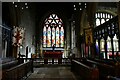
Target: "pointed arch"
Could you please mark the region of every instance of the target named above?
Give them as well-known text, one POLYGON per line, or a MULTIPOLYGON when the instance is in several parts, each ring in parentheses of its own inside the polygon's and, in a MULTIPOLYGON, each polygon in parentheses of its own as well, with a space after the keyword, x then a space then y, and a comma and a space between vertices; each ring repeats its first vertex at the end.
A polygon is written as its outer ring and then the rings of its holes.
POLYGON ((64 30, 63 23, 62 19, 57 16, 57 15, 53 13, 54 14, 51 14, 46 18, 44 22, 43 33, 43 47, 52 47, 55 43, 55 47, 64 47, 64 30))
POLYGON ((96 27, 102 24, 112 18, 116 16, 115 12, 114 14, 109 11, 104 10, 102 11, 98 11, 95 13, 96 23, 95 27, 96 27))

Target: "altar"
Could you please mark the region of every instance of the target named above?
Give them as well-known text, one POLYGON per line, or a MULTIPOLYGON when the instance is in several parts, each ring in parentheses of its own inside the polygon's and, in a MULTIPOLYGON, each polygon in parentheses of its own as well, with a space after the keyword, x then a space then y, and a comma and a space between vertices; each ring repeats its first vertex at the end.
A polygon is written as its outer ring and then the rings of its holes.
POLYGON ((49 52, 44 52, 44 58, 62 58, 62 56, 63 52, 51 51, 47 51, 49 52))
POLYGON ((53 60, 52 62, 54 65, 54 59, 58 59, 58 64, 61 64, 62 62, 62 56, 63 52, 57 51, 46 51, 48 52, 44 52, 44 60, 46 65, 48 63, 48 59, 51 58, 53 60))

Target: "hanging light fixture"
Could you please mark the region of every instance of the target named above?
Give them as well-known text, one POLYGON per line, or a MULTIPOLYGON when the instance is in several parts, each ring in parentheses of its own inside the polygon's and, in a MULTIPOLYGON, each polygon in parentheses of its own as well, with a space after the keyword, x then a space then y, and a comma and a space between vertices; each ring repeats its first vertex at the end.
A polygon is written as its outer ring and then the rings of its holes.
MULTIPOLYGON (((22 10, 26 8, 26 9, 30 8, 28 6, 28 3, 24 3, 24 5, 18 5, 23 3, 18 3, 12 2, 13 4, 16 8, 20 6, 22 10)), ((20 0, 17 1, 20 2, 20 0)))
POLYGON ((76 10, 76 5, 74 3, 73 8, 74 6, 74 10, 76 10))
POLYGON ((17 7, 17 5, 14 6, 17 7))
POLYGON ((27 3, 24 4, 27 5, 27 3))
POLYGON ((76 8, 73 9, 76 10, 76 8))
POLYGON ((17 1, 20 2, 20 0, 17 1))
POLYGON ((81 3, 78 4, 81 5, 81 3))
POLYGON ((22 9, 24 9, 23 6, 22 9))

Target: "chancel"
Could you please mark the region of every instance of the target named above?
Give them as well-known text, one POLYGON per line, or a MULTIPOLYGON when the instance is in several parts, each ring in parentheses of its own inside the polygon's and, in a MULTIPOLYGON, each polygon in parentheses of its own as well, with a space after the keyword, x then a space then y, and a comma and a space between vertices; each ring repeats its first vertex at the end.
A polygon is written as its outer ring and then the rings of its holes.
POLYGON ((65 80, 120 80, 120 2, 23 2, 17 1, 19 2, 0 2, 0 8, 2 9, 0 17, 0 21, 2 21, 0 24, 0 40, 1 38, 0 47, 1 52, 0 56, 1 67, 0 74, 1 80, 31 80, 35 79, 44 80, 58 80, 56 79, 65 80))

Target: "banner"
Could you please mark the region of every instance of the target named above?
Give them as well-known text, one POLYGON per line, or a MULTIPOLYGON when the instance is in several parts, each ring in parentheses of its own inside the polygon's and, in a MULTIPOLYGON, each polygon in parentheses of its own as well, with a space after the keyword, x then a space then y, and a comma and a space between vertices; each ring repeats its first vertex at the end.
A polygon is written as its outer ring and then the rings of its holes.
POLYGON ((13 45, 16 46, 22 46, 23 45, 23 41, 25 36, 25 28, 17 27, 14 26, 13 33, 13 45))
POLYGON ((93 43, 93 39, 92 28, 88 28, 84 30, 85 32, 85 39, 86 45, 91 45, 93 43))

